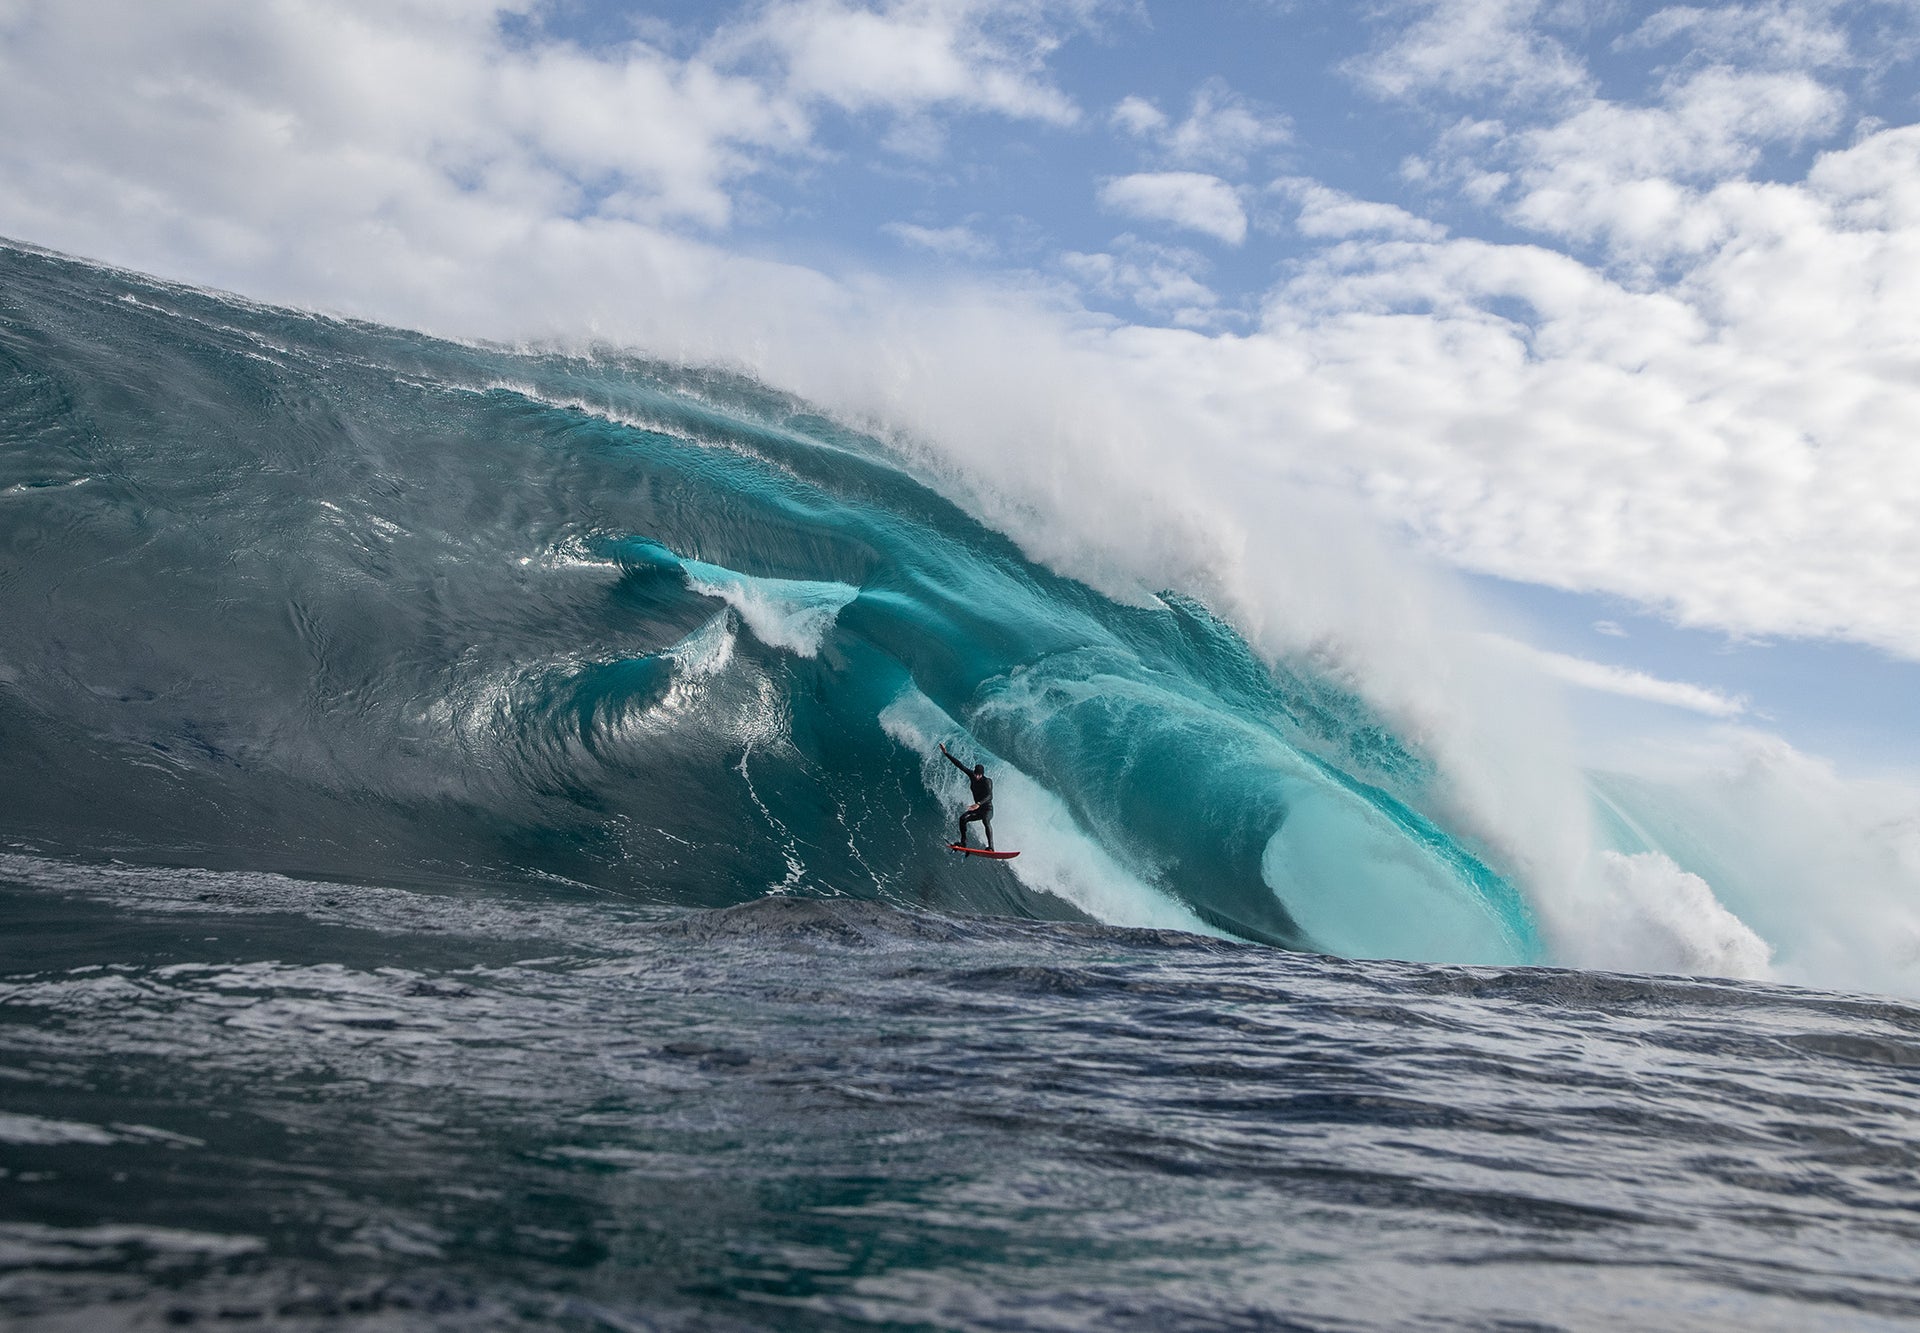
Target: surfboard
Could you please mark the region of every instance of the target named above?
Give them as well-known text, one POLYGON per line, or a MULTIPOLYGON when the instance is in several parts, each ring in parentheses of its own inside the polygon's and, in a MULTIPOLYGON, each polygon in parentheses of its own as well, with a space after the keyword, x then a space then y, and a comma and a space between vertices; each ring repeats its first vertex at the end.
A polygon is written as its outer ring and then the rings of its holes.
POLYGON ((998 851, 955 844, 948 844, 951 850, 971 855, 1000 860, 1010 859, 1019 855, 1019 851, 998 851))

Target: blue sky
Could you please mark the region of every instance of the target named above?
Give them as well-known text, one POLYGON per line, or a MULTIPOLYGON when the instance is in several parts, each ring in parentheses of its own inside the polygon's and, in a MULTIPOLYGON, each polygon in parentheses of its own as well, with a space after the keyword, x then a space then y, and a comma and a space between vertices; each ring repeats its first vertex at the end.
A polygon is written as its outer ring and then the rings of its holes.
POLYGON ((1861 772, 1909 771, 1920 732, 1920 455, 1920 5, 1913 0, 1740 0, 1679 5, 1595 0, 1217 0, 768 0, 732 5, 584 0, 0 3, 0 234, 195 282, 459 335, 607 342, 734 364, 989 473, 955 483, 983 517, 1041 514, 1021 539, 1073 573, 1195 584, 1271 647, 1417 659, 1343 532, 1356 521, 1454 573, 1542 674, 1563 681, 1588 746, 1727 727, 1759 729, 1861 772), (1096 549, 1100 532, 1146 525, 1138 550, 1096 549), (1023 465, 1038 455, 1060 476, 1042 486, 1023 465), (1321 594, 1285 587, 1306 567, 1321 594))
MULTIPOLYGON (((1911 781, 1920 737, 1920 669, 1886 651, 1832 639, 1752 639, 1715 630, 1683 628, 1620 599, 1479 577, 1473 586, 1486 603, 1513 617, 1526 641, 1546 650, 1643 672, 1661 681, 1697 683, 1741 706, 1730 720, 1777 735, 1804 752, 1837 760, 1847 772, 1911 781)), ((1601 765, 1631 764, 1633 747, 1712 723, 1696 710, 1604 691, 1582 691, 1574 713, 1587 752, 1601 765)))

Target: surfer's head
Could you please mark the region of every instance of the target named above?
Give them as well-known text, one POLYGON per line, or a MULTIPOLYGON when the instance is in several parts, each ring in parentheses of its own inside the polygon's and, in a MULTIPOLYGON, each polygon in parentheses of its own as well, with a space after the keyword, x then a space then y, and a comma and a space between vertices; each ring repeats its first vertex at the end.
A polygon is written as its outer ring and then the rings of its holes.
POLYGON ((985 770, 983 763, 976 763, 972 771, 975 776, 984 776, 985 770))

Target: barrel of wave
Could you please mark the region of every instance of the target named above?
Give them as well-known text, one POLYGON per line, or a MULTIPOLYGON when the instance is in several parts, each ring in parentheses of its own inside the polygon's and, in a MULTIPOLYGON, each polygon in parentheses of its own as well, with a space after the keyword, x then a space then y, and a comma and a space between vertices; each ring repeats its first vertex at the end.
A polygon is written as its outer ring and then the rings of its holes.
POLYGON ((984 747, 918 689, 908 685, 879 715, 882 728, 896 743, 922 757, 922 780, 928 791, 956 814, 969 801, 963 777, 938 753, 940 743, 955 747, 965 758, 986 764, 996 786, 996 841, 1022 849, 1021 858, 1000 863, 1032 891, 1051 895, 1108 924, 1220 935, 1184 903, 1148 883, 1094 839, 1055 793, 984 747))
POLYGON ((1539 961, 1540 949, 1529 913, 1512 888, 1461 851, 1433 846, 1445 833, 1406 827, 1400 814, 1329 781, 1288 783, 1287 818, 1268 841, 1261 864, 1263 878, 1319 947, 1344 956, 1487 964, 1519 964, 1539 961))
POLYGON ((1063 800, 1089 834, 1146 880, 1188 903, 1200 916, 1246 936, 1350 956, 1499 964, 1536 961, 1541 951, 1531 914, 1515 887, 1442 829, 1397 798, 1290 740, 1272 718, 1223 698, 1203 683, 1114 654, 1075 653, 1032 664, 980 686, 968 728, 1063 800))

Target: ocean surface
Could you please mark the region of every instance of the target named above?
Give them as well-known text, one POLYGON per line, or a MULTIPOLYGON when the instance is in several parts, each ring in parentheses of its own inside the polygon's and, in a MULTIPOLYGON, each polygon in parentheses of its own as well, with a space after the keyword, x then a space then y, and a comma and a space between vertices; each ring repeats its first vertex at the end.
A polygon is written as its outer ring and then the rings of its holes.
MULTIPOLYGON (((224 1327, 450 1329, 1896 1328, 1920 1321, 1920 1009, 1900 1000, 1743 981, 1571 970, 1556 955, 1535 892, 1448 817, 1444 775, 1355 691, 1307 664, 1270 660, 1180 588, 1117 601, 1047 569, 946 498, 938 470, 746 378, 612 354, 513 352, 263 306, 0 245, 0 1323, 25 1329, 224 1327), (994 774, 1001 865, 946 853, 966 787, 939 743, 994 774)), ((1623 855, 1660 823, 1612 790, 1623 855)))

